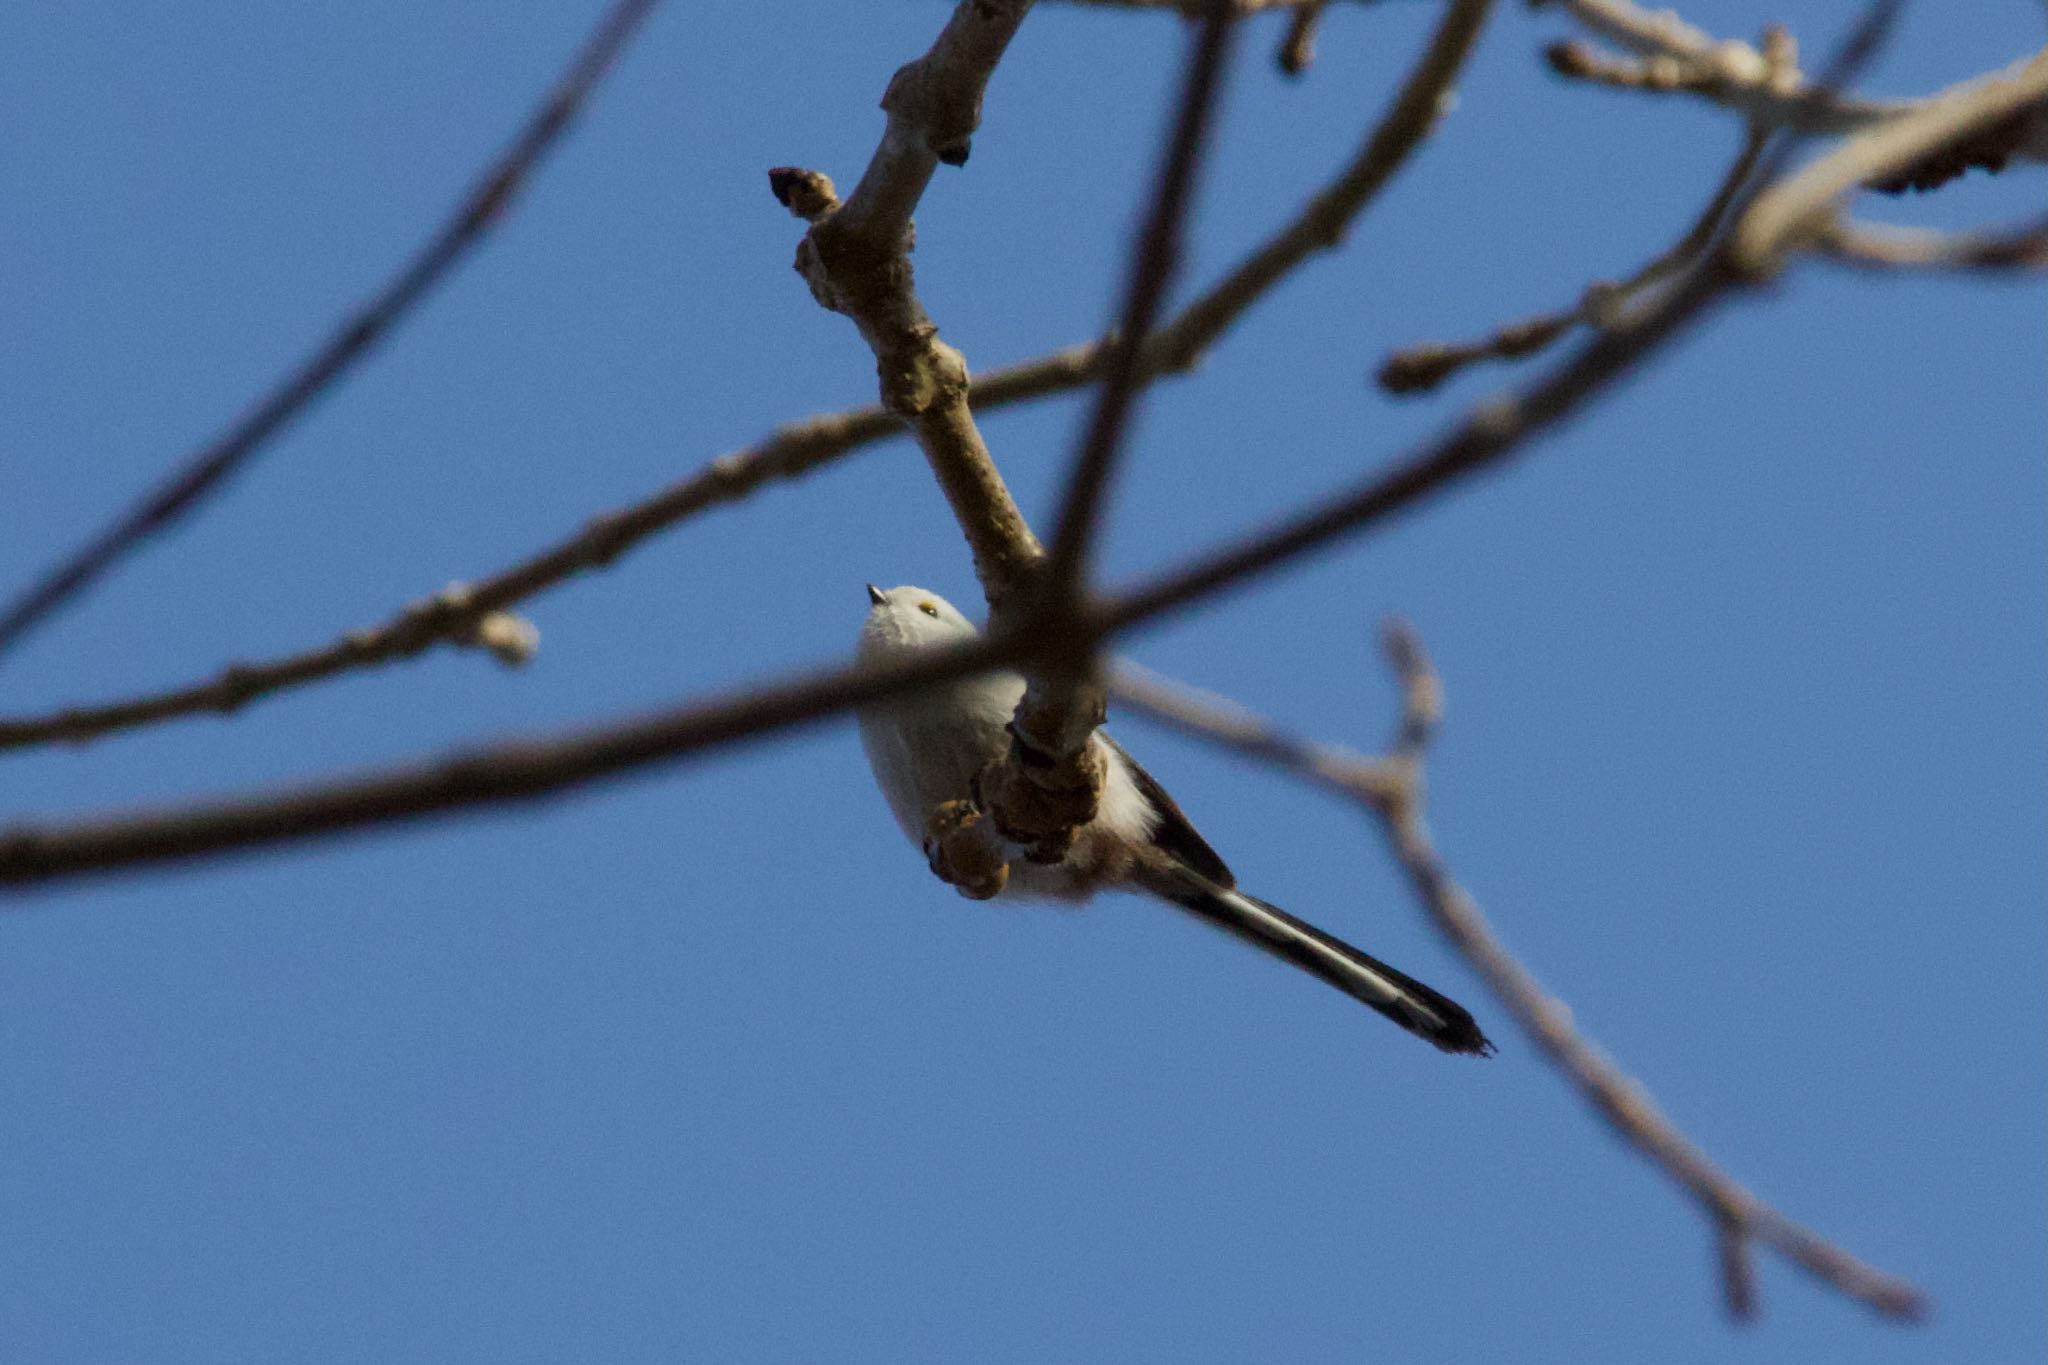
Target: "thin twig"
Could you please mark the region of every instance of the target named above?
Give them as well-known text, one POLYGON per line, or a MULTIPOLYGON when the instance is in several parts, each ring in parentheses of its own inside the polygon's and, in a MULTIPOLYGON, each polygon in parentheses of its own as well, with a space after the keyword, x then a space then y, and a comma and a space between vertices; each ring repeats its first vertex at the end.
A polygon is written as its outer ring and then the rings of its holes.
POLYGON ((1085 592, 1093 546, 1129 418, 1144 379, 1140 360, 1182 256, 1184 228, 1234 29, 1230 0, 1210 0, 1208 15, 1194 43, 1176 115, 1143 226, 1134 243, 1119 320, 1101 360, 1102 380, 1062 498, 1041 592, 1052 610, 1065 610, 1085 592))
POLYGON ((1855 133, 1914 107, 1911 102, 1871 101, 1820 89, 1806 82, 1794 64, 1777 64, 1757 47, 1739 40, 1714 38, 1667 10, 1649 12, 1629 0, 1535 0, 1535 4, 1564 10, 1592 32, 1645 60, 1636 65, 1615 62, 1576 45, 1556 45, 1547 53, 1553 69, 1566 76, 1651 92, 1676 91, 1700 96, 1740 114, 1746 123, 1805 133, 1855 133))
POLYGON ((1751 127, 1740 150, 1709 201, 1683 236, 1625 281, 1594 281, 1572 307, 1498 327, 1491 335, 1471 342, 1424 342, 1389 355, 1375 376, 1382 389, 1399 394, 1421 393, 1435 388, 1460 370, 1478 361, 1516 359, 1541 352, 1578 325, 1610 326, 1633 298, 1695 264, 1713 245, 1729 209, 1751 177, 1770 133, 1767 129, 1751 127))
POLYGON ((1295 737, 1233 703, 1222 703, 1144 672, 1120 666, 1113 692, 1119 704, 1159 723, 1300 777, 1357 802, 1372 812, 1425 912, 1482 976, 1532 1041, 1622 1139, 1650 1160, 1696 1202, 1716 1233, 1725 1302, 1732 1316, 1745 1319, 1754 1312, 1755 1286, 1747 1248, 1752 1241, 1769 1246, 1835 1289, 1892 1318, 1917 1319, 1927 1310, 1920 1290, 1861 1261, 1767 1205, 1720 1168, 1660 1110, 1643 1086, 1573 1027, 1570 1010, 1546 990, 1496 936, 1475 900, 1456 880, 1432 841, 1424 818, 1422 760, 1441 715, 1441 686, 1414 634, 1396 623, 1388 628, 1385 642, 1403 691, 1403 712, 1392 753, 1378 760, 1295 737))
MULTIPOLYGON (((767 482, 798 477, 847 452, 900 432, 900 421, 876 406, 791 423, 758 445, 722 457, 647 500, 596 519, 571 536, 474 584, 455 584, 400 611, 375 627, 352 631, 326 646, 272 660, 231 665, 213 678, 189 686, 110 703, 0 721, 0 749, 85 739, 166 719, 209 712, 228 714, 263 696, 349 671, 409 658, 442 643, 467 643, 479 622, 577 574, 604 567, 631 546, 702 511, 740 499, 767 482)), ((1043 365, 1036 371, 1021 368, 990 384, 988 392, 1006 402, 1036 395, 1056 367, 1043 365)), ((1059 389, 1074 383, 1059 377, 1059 389)))
MULTIPOLYGON (((1555 43, 1545 55, 1560 75, 1624 89, 1696 95, 1738 113, 1749 123, 1806 134, 1855 135, 1954 95, 1955 89, 1912 101, 1871 100, 1846 95, 1831 82, 1807 83, 1795 64, 1773 64, 1769 53, 1737 40, 1716 40, 1668 11, 1649 12, 1629 0, 1536 0, 1567 11, 1591 31, 1636 55, 1617 59, 1581 43, 1555 43)), ((1870 187, 1888 193, 1933 189, 1978 166, 1996 172, 2015 159, 2048 163, 2048 108, 2037 107, 1981 128, 1973 139, 1946 143, 1946 155, 1905 163, 1889 175, 1870 177, 1870 187)))
MULTIPOLYGON (((1199 19, 1211 12, 1210 0, 1064 0, 1068 4, 1083 8, 1171 10, 1189 19, 1199 19)), ((1311 4, 1320 4, 1323 0, 1224 0, 1234 16, 1242 17, 1273 10, 1297 10, 1311 4)), ((1364 5, 1377 0, 1357 0, 1364 5)))
POLYGON ((1697 268, 1621 327, 1596 337, 1548 377, 1515 395, 1482 403, 1448 434, 1384 472, 1337 492, 1292 517, 1109 596, 1100 608, 1108 626, 1118 630, 1175 606, 1248 582, 1306 553, 1409 508, 1481 470, 1497 468, 1631 370, 1647 356, 1698 321, 1740 279, 1717 256, 1697 268))
POLYGON ((1493 8, 1493 0, 1451 0, 1425 51, 1357 153, 1332 181, 1310 198, 1287 225, 1243 258, 1218 285, 1155 335, 1147 349, 1157 358, 1151 362, 1170 372, 1192 364, 1250 304, 1309 257, 1339 246, 1360 213, 1375 199, 1424 142, 1450 104, 1451 90, 1493 8))
POLYGON ((1302 0, 1291 11, 1286 32, 1276 52, 1275 62, 1284 75, 1300 78, 1314 62, 1320 25, 1328 0, 1302 0))
MULTIPOLYGON (((1575 306, 1508 324, 1476 342, 1432 342, 1397 352, 1381 365, 1377 383, 1395 393, 1418 393, 1435 387, 1476 360, 1505 360, 1539 352, 1581 323, 1606 326, 1635 294, 1668 278, 1710 249, 1744 185, 1750 183, 1773 125, 1750 123, 1743 150, 1693 228, 1668 251, 1622 283, 1594 282, 1575 306)), ((1875 265, 1885 245, 1904 253, 1922 252, 1915 264, 1959 266, 2021 266, 2028 263, 2028 240, 1949 241, 1957 251, 1943 259, 1930 255, 1943 247, 1931 238, 1882 244, 1869 236, 1859 240, 1831 227, 1814 246, 1846 261, 1864 247, 1875 265), (1981 250, 1974 259, 1967 248, 1981 250)), ((1773 88, 1804 91, 1802 98, 1823 105, 1836 98, 1830 90, 1805 86, 1796 69, 1796 54, 1784 30, 1773 27, 1757 46, 1714 51, 1716 61, 1748 71, 1755 56, 1755 78, 1773 88)), ((1691 72, 1666 50, 1645 58, 1626 76, 1610 70, 1601 77, 1612 82, 1670 82, 1674 72, 1691 72)), ((1705 40, 1670 16, 1647 16, 1638 37, 1648 46, 1660 34, 1672 44, 1705 40)), ((1975 91, 1983 80, 1971 80, 1916 107, 1975 91)))
POLYGON ((373 297, 343 321, 316 350, 225 431, 193 454, 142 500, 38 580, 0 613, 0 655, 147 539, 191 511, 372 350, 476 246, 507 209, 537 165, 559 141, 648 16, 657 0, 617 0, 513 142, 476 182, 460 205, 410 261, 373 297))
MULTIPOLYGON (((1036 577, 1033 632, 1049 644, 1066 637, 1066 625, 1085 610, 1096 533, 1138 394, 1144 386, 1143 352, 1182 256, 1182 239, 1228 59, 1236 19, 1228 0, 1209 0, 1207 17, 1193 37, 1174 117, 1142 227, 1134 242, 1118 324, 1101 358, 1102 380, 1071 467, 1049 554, 1036 577)), ((994 818, 976 827, 985 846, 1001 840, 1029 844, 1032 858, 1044 861, 1065 851, 1078 828, 1095 818, 1106 770, 1093 736, 1104 715, 1105 693, 1095 670, 1094 650, 1082 646, 1027 672, 1027 688, 1014 709, 1007 760, 982 773, 977 784, 977 803, 994 818)))

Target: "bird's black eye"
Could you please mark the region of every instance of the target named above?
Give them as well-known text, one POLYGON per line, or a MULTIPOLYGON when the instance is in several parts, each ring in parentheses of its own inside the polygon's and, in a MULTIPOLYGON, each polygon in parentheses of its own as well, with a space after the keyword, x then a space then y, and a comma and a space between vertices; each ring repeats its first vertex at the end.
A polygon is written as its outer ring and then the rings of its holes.
POLYGON ((939 611, 934 603, 927 601, 919 604, 919 610, 928 616, 936 619, 939 615, 939 611))

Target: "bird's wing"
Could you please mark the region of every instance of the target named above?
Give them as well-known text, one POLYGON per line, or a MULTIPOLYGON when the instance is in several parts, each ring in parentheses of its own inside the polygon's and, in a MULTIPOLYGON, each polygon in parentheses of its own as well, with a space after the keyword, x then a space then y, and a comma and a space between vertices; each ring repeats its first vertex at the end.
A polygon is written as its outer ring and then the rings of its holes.
POLYGON ((1102 738, 1125 763, 1141 795, 1152 805, 1160 818, 1152 834, 1153 844, 1199 874, 1208 881, 1227 890, 1236 886, 1234 875, 1218 854, 1202 837, 1179 806, 1154 777, 1112 738, 1103 733, 1102 738))

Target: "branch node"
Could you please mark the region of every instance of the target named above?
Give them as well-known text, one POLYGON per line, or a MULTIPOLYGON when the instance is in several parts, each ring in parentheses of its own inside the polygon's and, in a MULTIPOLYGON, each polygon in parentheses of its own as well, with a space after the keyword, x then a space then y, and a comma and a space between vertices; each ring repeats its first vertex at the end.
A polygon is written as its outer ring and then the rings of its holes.
POLYGON ((877 354, 877 369, 882 405, 904 417, 913 420, 941 406, 964 402, 968 383, 968 369, 960 352, 937 338, 937 327, 927 321, 907 330, 901 346, 877 354))
POLYGON ((976 82, 948 82, 934 78, 927 58, 919 58, 899 68, 892 76, 879 106, 894 119, 901 119, 920 132, 926 150, 943 165, 962 166, 969 160, 972 134, 979 128, 983 86, 976 82))
POLYGON ((474 594, 472 587, 464 581, 452 581, 440 590, 424 607, 424 613, 458 615, 469 609, 473 602, 474 594))
POLYGON ((261 689, 255 668, 246 662, 237 661, 225 667, 219 677, 217 688, 219 694, 217 709, 223 714, 232 714, 258 695, 261 689))

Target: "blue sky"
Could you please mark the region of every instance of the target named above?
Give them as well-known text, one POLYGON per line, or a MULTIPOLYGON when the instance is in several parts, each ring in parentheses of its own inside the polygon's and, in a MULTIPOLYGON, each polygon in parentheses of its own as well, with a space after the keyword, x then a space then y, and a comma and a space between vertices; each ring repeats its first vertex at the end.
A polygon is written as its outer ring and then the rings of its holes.
MULTIPOLYGON (((1335 741, 1373 745, 1393 713, 1371 628, 1404 612, 1437 656, 1451 708, 1431 775, 1434 830, 1504 936, 1703 1146, 1783 1210, 1935 1295, 1929 1326, 1890 1327, 1766 1257, 1761 1324, 1731 1329, 1717 1308, 1709 1238, 1689 1205, 1589 1117, 1416 913, 1366 824, 1317 794, 1131 721, 1119 728, 1251 886, 1468 1001, 1503 1045, 1488 1063, 1446 1059, 1319 986, 1138 900, 1068 911, 962 902, 900 841, 843 721, 527 809, 37 894, 0 921, 0 1353, 15 1361, 842 1359, 2028 1360, 2047 1346, 2043 1144, 2044 334, 2040 283, 1868 278, 1810 266, 1718 318, 1530 457, 1382 531, 1132 637, 1133 656, 1335 741)), ((498 235, 408 327, 195 521, 164 538, 0 668, 7 714, 159 687, 328 639, 455 579, 481 575, 789 420, 872 397, 869 356, 788 269, 799 229, 767 195, 764 169, 791 161, 857 179, 888 73, 929 43, 941 4, 669 6, 498 235)), ((15 4, 1 12, 0 583, 17 584, 223 423, 415 245, 551 79, 600 5, 15 4)), ((1103 556, 1112 579, 1150 571, 1381 465, 1511 378, 1483 369, 1426 400, 1388 400, 1362 382, 1391 346, 1482 331, 1635 266, 1690 220, 1736 141, 1711 110, 1560 85, 1537 59, 1563 22, 1504 4, 1442 134, 1339 252, 1303 271, 1142 412, 1103 556)), ((966 553, 913 447, 899 440, 705 518, 529 605, 544 643, 525 672, 446 652, 206 719, 6 759, 8 819, 264 785, 647 708, 848 653, 870 579, 975 596, 966 553)), ((1104 324, 1179 59, 1177 23, 1045 4, 998 73, 968 167, 940 172, 919 215, 919 287, 948 339, 986 366, 1085 338, 1104 324)), ((1274 75, 1268 22, 1240 50, 1185 281, 1206 280, 1280 221, 1358 139, 1422 39, 1431 5, 1334 12, 1306 81, 1274 75)), ((1912 8, 1868 88, 1916 94, 2033 50, 2037 5, 1912 8)), ((1071 398, 992 417, 987 436, 1027 511, 1045 516, 1081 417, 1071 398)), ((1895 220, 1958 226, 2037 210, 2038 173, 1868 207, 1895 220)), ((1818 54, 1856 7, 1724 0, 1685 13, 1729 35, 1781 18, 1818 54)))

